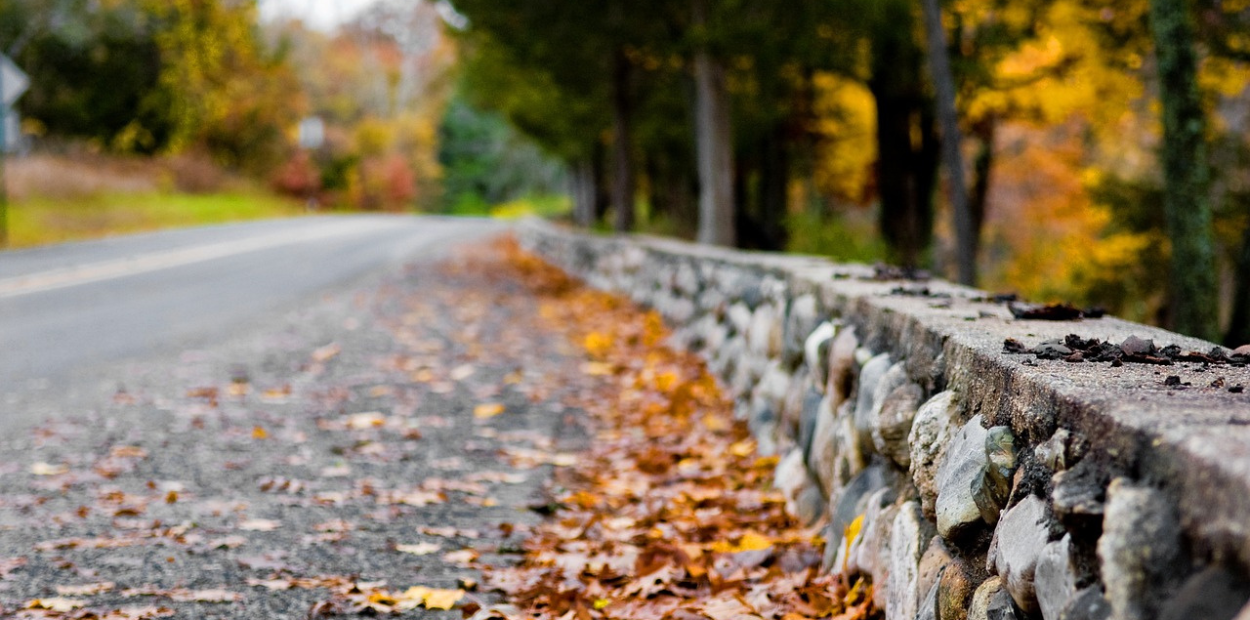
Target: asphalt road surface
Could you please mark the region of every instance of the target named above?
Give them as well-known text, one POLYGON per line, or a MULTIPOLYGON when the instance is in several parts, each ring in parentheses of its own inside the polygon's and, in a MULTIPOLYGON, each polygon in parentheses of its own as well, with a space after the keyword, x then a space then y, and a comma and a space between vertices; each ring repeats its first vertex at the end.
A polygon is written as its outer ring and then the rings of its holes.
POLYGON ((169 354, 197 344, 216 342, 263 317, 314 299, 319 293, 447 246, 500 231, 501 224, 485 220, 376 215, 370 216, 324 216, 187 229, 0 253, 0 395, 9 406, 0 410, 0 423, 10 427, 19 421, 16 405, 43 391, 64 395, 82 389, 92 374, 107 378, 107 368, 125 360, 169 354))

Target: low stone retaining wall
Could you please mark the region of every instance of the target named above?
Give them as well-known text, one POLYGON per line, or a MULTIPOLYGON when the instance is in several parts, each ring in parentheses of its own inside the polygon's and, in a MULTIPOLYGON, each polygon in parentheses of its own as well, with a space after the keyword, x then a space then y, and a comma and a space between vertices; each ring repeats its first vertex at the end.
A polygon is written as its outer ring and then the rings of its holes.
POLYGON ((839 265, 817 258, 742 252, 645 237, 595 237, 530 220, 517 231, 523 245, 595 287, 618 292, 662 313, 674 329, 674 344, 700 352, 731 393, 764 453, 781 456, 775 478, 795 516, 813 523, 826 514, 830 522, 825 567, 871 575, 876 599, 889 620, 1090 619, 1250 619, 1250 497, 1250 357, 1165 331, 1112 318, 1055 321, 1018 318, 1009 306, 978 291, 944 282, 891 279, 867 266, 839 265))

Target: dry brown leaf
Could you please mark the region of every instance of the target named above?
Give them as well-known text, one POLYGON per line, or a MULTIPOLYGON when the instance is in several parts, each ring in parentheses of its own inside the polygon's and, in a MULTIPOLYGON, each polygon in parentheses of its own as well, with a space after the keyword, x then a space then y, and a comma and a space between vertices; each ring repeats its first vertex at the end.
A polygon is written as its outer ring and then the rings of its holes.
POLYGON ((493 417, 503 413, 505 410, 505 406, 500 403, 484 403, 476 406, 473 411, 474 417, 478 419, 485 419, 493 417))
POLYGON ((59 596, 91 596, 112 590, 116 584, 112 582, 100 582, 91 584, 75 585, 57 585, 53 587, 59 596))

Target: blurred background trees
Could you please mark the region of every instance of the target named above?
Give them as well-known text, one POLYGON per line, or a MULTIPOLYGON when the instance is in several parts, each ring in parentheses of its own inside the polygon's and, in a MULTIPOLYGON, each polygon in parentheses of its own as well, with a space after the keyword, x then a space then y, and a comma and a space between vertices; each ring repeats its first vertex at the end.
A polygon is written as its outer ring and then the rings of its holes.
POLYGON ((667 0, 617 1, 377 0, 329 30, 290 20, 257 21, 258 4, 250 0, 10 0, 0 5, 0 43, 33 78, 19 108, 35 151, 152 162, 182 191, 209 191, 226 181, 247 183, 326 208, 565 214, 581 226, 671 234, 717 244, 824 254, 841 260, 888 261, 921 269, 1046 301, 1105 306, 1114 313, 1237 344, 1250 341, 1250 71, 1250 5, 1226 0, 792 0, 667 0), (310 115, 325 122, 324 144, 301 149, 295 127, 310 115), (966 203, 965 234, 956 235, 952 208, 966 203), (965 163, 939 174, 958 152, 965 163))

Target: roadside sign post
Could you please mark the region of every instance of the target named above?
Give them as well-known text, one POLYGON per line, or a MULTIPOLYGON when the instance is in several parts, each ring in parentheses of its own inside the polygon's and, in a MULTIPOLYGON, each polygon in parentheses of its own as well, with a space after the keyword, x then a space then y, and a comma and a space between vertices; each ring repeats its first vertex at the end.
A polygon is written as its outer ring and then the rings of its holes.
POLYGON ((29 86, 29 77, 17 67, 8 56, 0 53, 0 248, 8 247, 8 205, 7 184, 5 176, 5 159, 8 153, 10 140, 14 140, 16 136, 8 136, 10 108, 29 86))
MULTIPOLYGON (((311 152, 320 149, 325 141, 325 125, 323 119, 318 116, 306 116, 299 122, 297 140, 299 146, 311 155, 311 152)), ((316 188, 310 185, 306 202, 306 211, 317 211, 316 188)))

